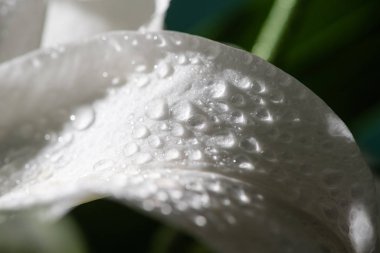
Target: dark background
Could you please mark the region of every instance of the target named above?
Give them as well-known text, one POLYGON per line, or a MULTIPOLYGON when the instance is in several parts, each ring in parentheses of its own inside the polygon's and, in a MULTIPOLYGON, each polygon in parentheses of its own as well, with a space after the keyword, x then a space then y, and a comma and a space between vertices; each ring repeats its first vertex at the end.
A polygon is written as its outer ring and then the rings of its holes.
MULTIPOLYGON (((380 174, 380 92, 378 88, 380 76, 380 0, 300 0, 297 5, 279 45, 278 49, 271 62, 295 77, 316 93, 339 115, 352 131, 363 153, 374 172, 380 174)), ((210 252, 201 244, 183 233, 167 227, 119 204, 110 201, 100 200, 76 208, 71 214, 78 223, 83 233, 91 252, 102 252, 197 253, 210 252)), ((271 8, 273 0, 173 0, 167 18, 167 29, 200 35, 218 41, 234 45, 250 51, 271 8)))

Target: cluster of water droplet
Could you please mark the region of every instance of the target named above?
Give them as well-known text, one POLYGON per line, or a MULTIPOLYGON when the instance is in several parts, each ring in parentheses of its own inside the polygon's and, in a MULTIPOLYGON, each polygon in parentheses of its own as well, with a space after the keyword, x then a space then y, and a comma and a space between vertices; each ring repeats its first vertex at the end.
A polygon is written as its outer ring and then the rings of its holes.
MULTIPOLYGON (((364 166, 351 139, 341 136, 332 136, 325 106, 311 93, 288 76, 267 63, 248 54, 190 37, 182 37, 172 33, 166 36, 158 34, 133 34, 128 33, 100 37, 93 43, 106 51, 102 57, 107 64, 96 71, 97 77, 107 90, 99 100, 66 112, 69 124, 60 129, 63 134, 49 133, 42 134, 45 144, 38 145, 44 156, 37 156, 37 168, 31 170, 29 161, 21 174, 13 174, 5 168, 12 163, 2 159, 0 174, 30 180, 25 171, 48 171, 43 180, 57 173, 58 168, 76 176, 81 184, 85 181, 89 188, 102 188, 130 200, 136 200, 144 210, 175 215, 185 212, 191 213, 191 222, 199 228, 224 220, 217 226, 231 226, 248 217, 256 220, 266 207, 265 198, 278 199, 308 213, 334 231, 339 227, 338 237, 343 241, 347 241, 347 219, 349 211, 348 202, 353 199, 360 199, 367 203, 371 200, 365 198, 366 189, 360 183, 352 185, 352 175, 357 176, 363 182, 370 179, 369 175, 358 169, 364 166), (99 181, 92 179, 99 174, 114 184, 99 185, 99 181), (219 218, 213 213, 214 209, 222 210, 219 218), (244 187, 240 185, 257 186, 260 190, 244 187), (342 167, 351 174, 347 177, 342 167)), ((33 67, 39 67, 47 59, 42 56, 40 61, 33 58, 33 67)), ((59 58, 56 50, 45 53, 53 61, 59 58)), ((70 54, 70 48, 58 50, 60 55, 70 54)), ((11 186, 7 185, 0 189, 8 190, 11 186)))

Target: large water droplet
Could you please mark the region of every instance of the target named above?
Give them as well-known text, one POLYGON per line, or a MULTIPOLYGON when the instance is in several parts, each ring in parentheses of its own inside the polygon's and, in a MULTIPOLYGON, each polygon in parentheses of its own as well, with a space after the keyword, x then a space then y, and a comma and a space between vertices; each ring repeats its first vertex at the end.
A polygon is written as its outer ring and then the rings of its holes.
POLYGON ((75 113, 70 116, 70 119, 74 128, 81 131, 84 130, 88 129, 95 121, 96 115, 94 109, 91 107, 84 107, 75 111, 75 113))
POLYGON ((166 101, 164 99, 161 99, 153 101, 146 106, 146 115, 150 118, 156 120, 160 120, 165 119, 168 117, 169 113, 168 105, 166 101))

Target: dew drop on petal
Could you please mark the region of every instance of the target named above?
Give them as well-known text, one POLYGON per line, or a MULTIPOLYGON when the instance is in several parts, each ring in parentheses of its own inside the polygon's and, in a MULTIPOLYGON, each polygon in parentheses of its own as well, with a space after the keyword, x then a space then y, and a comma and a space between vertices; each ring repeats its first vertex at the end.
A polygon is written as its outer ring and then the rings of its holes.
POLYGON ((213 99, 218 99, 225 98, 228 94, 228 85, 227 83, 223 81, 218 81, 220 82, 215 83, 210 86, 209 93, 210 97, 215 98, 213 99))
POLYGON ((134 162, 139 165, 148 163, 149 162, 153 159, 152 155, 148 153, 140 153, 136 155, 134 162))
POLYGON ((203 156, 202 152, 199 150, 191 150, 189 154, 189 158, 192 160, 197 161, 201 160, 203 156))
POLYGON ((170 76, 173 72, 174 71, 173 67, 166 63, 162 63, 157 66, 157 68, 158 74, 160 78, 166 78, 170 76))
POLYGON ((188 121, 188 125, 193 128, 193 129, 198 131, 202 131, 206 129, 207 129, 207 123, 205 118, 201 115, 195 115, 191 117, 190 117, 188 121))
POLYGON ((130 144, 126 144, 123 150, 124 155, 127 157, 131 156, 138 152, 139 150, 139 146, 135 143, 128 143, 130 144))
POLYGON ((159 148, 163 146, 163 143, 161 139, 159 138, 161 137, 156 136, 152 135, 154 136, 150 136, 148 139, 148 142, 151 147, 155 148, 159 148))
POLYGON ((149 136, 150 133, 148 129, 146 128, 148 127, 142 126, 136 126, 133 131, 133 137, 137 139, 143 139, 149 136))
POLYGON ((222 133, 211 137, 209 143, 210 145, 214 144, 222 148, 226 148, 227 149, 235 147, 237 142, 236 139, 236 137, 231 133, 222 133))
POLYGON ((93 170, 96 171, 103 171, 110 170, 114 169, 115 164, 114 163, 112 160, 102 160, 100 161, 99 161, 93 166, 93 170))
POLYGON ((163 99, 161 99, 153 101, 146 106, 146 115, 150 118, 154 120, 160 120, 165 119, 167 118, 169 114, 169 110, 167 102, 163 99))
POLYGON ((92 126, 94 124, 96 116, 94 109, 91 107, 84 107, 75 111, 75 113, 70 116, 70 118, 72 125, 75 129, 80 130, 80 131, 85 130, 92 126))
POLYGON ((261 151, 260 145, 259 144, 255 137, 249 137, 245 139, 243 139, 240 143, 240 147, 246 151, 252 153, 260 153, 261 151))
POLYGON ((170 161, 175 160, 181 159, 182 157, 182 152, 176 149, 171 149, 167 151, 165 155, 166 160, 170 161))

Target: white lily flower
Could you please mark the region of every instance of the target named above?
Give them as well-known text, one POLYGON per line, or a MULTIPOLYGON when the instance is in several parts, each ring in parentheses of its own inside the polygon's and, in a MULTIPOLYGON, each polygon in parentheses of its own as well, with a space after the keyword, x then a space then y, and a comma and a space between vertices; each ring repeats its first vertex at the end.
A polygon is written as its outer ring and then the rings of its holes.
MULTIPOLYGON (((60 218, 72 208, 91 199, 111 197, 168 223, 186 230, 220 252, 343 252, 372 253, 377 243, 375 188, 372 177, 349 130, 327 105, 298 81, 269 63, 249 53, 199 37, 169 31, 110 32, 79 42, 83 37, 62 32, 62 36, 56 36, 56 31, 68 31, 52 14, 60 6, 78 18, 93 17, 83 6, 88 2, 56 1, 49 8, 44 43, 51 45, 59 42, 78 41, 74 43, 37 51, 0 65, 0 210, 8 212, 39 207, 50 218, 60 218)), ((85 19, 86 36, 112 29, 121 29, 124 21, 112 23, 106 14, 105 2, 101 2, 102 19, 85 19)), ((153 24, 161 24, 167 6, 166 1, 153 16, 153 24)), ((145 25, 150 30, 157 30, 158 25, 145 25)), ((66 14, 57 18, 66 19, 66 14)))

